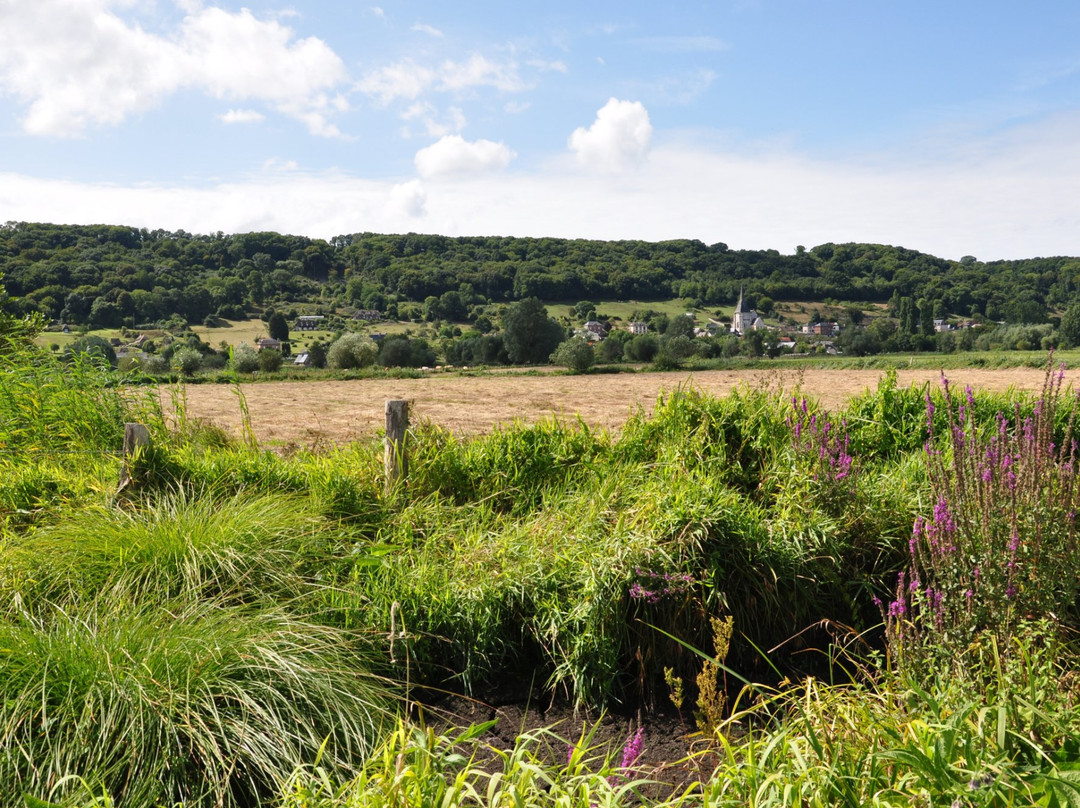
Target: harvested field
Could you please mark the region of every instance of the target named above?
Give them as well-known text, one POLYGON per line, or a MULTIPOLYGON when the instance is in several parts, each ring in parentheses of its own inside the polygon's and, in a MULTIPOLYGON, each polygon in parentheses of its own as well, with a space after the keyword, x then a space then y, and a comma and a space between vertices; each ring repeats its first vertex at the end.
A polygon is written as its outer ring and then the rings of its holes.
MULTIPOLYGON (((576 376, 552 374, 532 375, 508 374, 465 376, 438 373, 419 379, 370 379, 349 381, 265 382, 242 385, 252 424, 259 441, 269 446, 295 445, 312 447, 369 438, 383 427, 385 399, 410 399, 413 421, 426 420, 463 435, 489 432, 501 424, 516 421, 534 422, 550 417, 579 418, 592 428, 618 429, 638 407, 650 412, 660 394, 689 386, 720 396, 741 385, 791 393, 798 389, 830 408, 841 408, 851 397, 876 386, 886 372, 879 370, 738 370, 721 370, 704 372, 630 373, 576 376)), ((234 388, 222 385, 191 385, 186 388, 188 416, 209 421, 237 435, 241 429, 241 410, 234 388)), ((1042 389, 1044 370, 1017 368, 996 370, 960 369, 946 373, 955 388, 972 387, 997 391, 1042 389)), ((897 373, 900 386, 940 382, 940 370, 910 370, 897 373)))

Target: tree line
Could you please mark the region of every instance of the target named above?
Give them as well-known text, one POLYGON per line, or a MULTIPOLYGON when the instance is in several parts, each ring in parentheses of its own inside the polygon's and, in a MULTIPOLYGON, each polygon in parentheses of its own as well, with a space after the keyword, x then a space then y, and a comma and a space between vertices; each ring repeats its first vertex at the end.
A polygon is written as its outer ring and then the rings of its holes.
POLYGON ((465 321, 483 305, 537 298, 547 301, 685 298, 692 306, 731 305, 741 290, 760 300, 843 301, 858 305, 902 300, 928 300, 946 314, 1022 324, 1046 323, 1080 292, 1080 258, 1066 256, 983 262, 969 255, 956 262, 902 247, 871 244, 825 244, 783 255, 776 250, 740 250, 690 239, 657 242, 358 233, 325 240, 276 233, 204 234, 103 225, 89 226, 10 222, 0 226, 0 271, 9 289, 8 313, 18 315, 36 312, 49 319, 98 327, 138 326, 178 318, 193 324, 213 315, 237 320, 276 304, 306 303, 380 310, 390 318, 465 321))

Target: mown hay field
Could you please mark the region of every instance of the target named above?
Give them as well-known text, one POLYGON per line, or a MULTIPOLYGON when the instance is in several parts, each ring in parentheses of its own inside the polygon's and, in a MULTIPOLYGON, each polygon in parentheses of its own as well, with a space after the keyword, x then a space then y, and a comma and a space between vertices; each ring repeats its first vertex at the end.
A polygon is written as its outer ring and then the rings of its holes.
MULTIPOLYGON (((483 434, 512 421, 532 423, 551 417, 579 419, 592 428, 617 430, 638 407, 650 413, 660 394, 689 386, 719 397, 740 386, 807 395, 831 410, 842 408, 852 397, 877 386, 885 370, 734 370, 627 373, 577 376, 547 373, 537 375, 499 374, 472 376, 437 373, 422 378, 260 382, 241 386, 255 434, 263 445, 316 447, 372 437, 383 425, 386 399, 409 399, 413 421, 425 420, 461 435, 483 434)), ((185 389, 187 416, 209 421, 239 436, 242 422, 240 401, 235 388, 227 385, 190 385, 185 389)), ((1040 390, 1045 378, 1044 369, 1011 368, 1007 369, 959 369, 946 371, 950 383, 961 389, 966 385, 987 391, 1040 390)), ((940 370, 915 369, 897 372, 899 386, 940 384, 940 370)))

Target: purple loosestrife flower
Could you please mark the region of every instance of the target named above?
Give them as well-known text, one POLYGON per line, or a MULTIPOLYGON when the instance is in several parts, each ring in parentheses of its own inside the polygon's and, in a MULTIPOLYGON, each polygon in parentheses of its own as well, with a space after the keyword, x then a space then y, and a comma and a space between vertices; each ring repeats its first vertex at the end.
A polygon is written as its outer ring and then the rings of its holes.
POLYGON ((638 728, 636 732, 629 737, 624 747, 621 762, 621 768, 628 771, 638 760, 641 756, 643 751, 644 731, 644 726, 638 728))

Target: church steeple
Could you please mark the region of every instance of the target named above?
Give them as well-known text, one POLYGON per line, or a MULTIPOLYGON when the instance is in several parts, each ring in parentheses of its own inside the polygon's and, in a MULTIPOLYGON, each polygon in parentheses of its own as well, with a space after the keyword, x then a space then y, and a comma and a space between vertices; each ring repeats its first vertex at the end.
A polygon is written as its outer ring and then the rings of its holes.
POLYGON ((742 318, 743 296, 743 288, 741 287, 732 318, 731 329, 731 333, 738 335, 742 335, 742 318))

